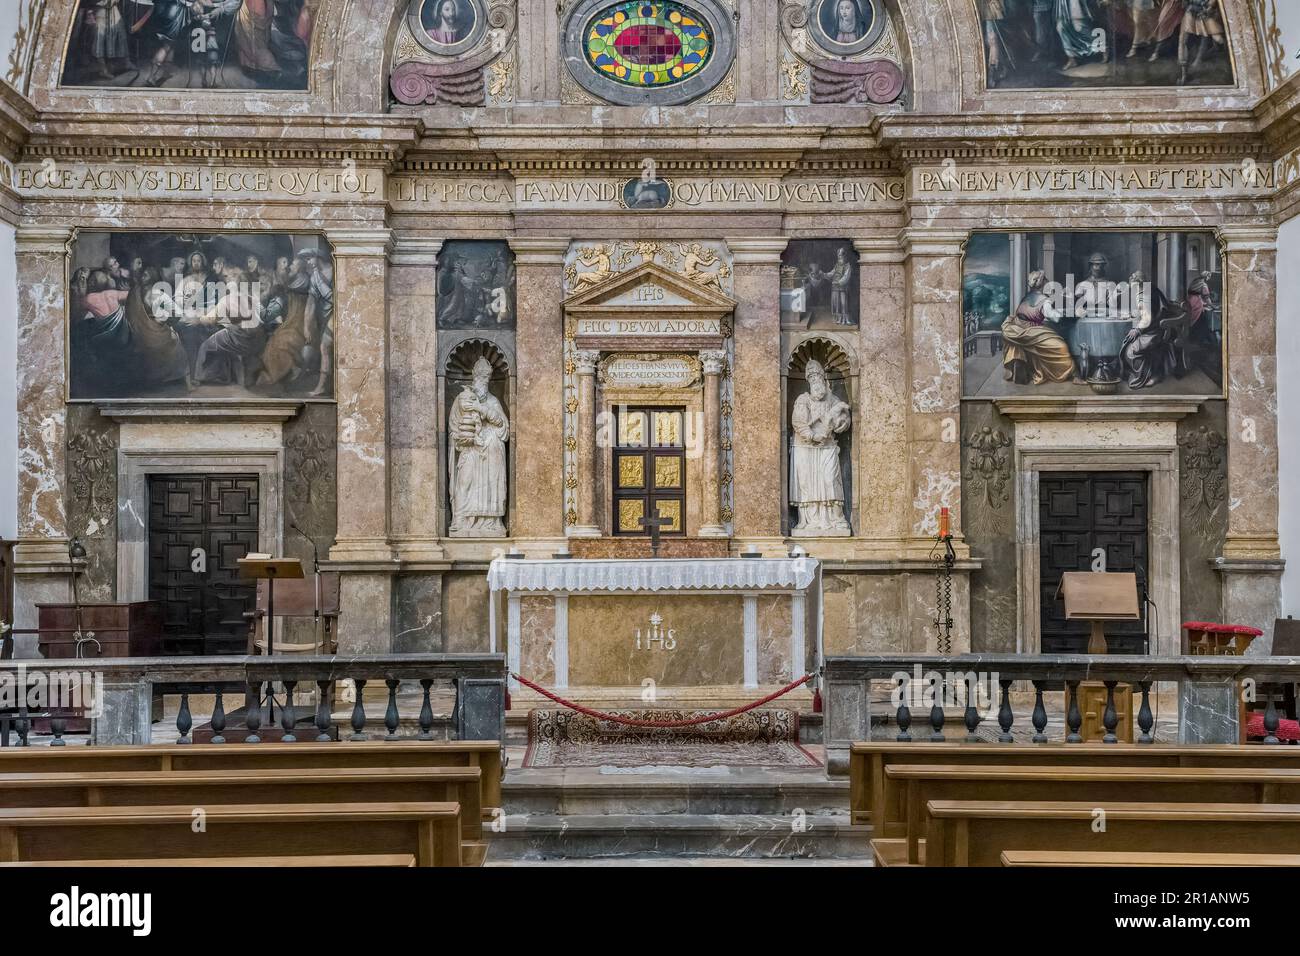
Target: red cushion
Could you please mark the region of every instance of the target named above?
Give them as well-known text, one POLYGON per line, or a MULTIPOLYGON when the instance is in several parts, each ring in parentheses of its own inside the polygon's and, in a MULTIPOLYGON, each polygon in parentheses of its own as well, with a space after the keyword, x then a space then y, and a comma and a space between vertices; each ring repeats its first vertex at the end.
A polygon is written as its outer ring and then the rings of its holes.
POLYGON ((1233 634, 1242 634, 1254 636, 1261 636, 1264 632, 1260 629, 1244 625, 1192 621, 1183 623, 1184 629, 1195 631, 1202 631, 1210 633, 1233 634))
MULTIPOLYGON (((1279 718, 1279 725, 1276 735, 1280 740, 1291 741, 1300 740, 1300 721, 1293 720, 1286 718, 1279 718)), ((1264 725, 1264 711, 1254 711, 1248 716, 1246 731, 1248 737, 1266 737, 1266 732, 1264 725)))

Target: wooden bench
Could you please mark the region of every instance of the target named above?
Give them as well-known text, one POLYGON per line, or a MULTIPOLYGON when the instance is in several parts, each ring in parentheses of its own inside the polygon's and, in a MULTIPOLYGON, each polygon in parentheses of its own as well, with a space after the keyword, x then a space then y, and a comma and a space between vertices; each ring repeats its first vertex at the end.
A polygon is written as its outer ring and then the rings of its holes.
POLYGON ((1001 855, 1002 866, 1035 867, 1294 867, 1300 866, 1300 855, 1232 853, 1162 853, 1108 852, 1086 851, 1071 852, 1051 851, 1003 851, 1001 855))
POLYGON ((1300 767, 1277 770, 1266 768, 1210 768, 1081 766, 1077 767, 1013 767, 898 764, 885 767, 886 777, 903 787, 905 819, 899 822, 887 818, 882 831, 888 839, 901 826, 907 845, 907 863, 914 865, 920 863, 919 844, 926 826, 925 806, 931 800, 1034 801, 1090 802, 1094 805, 1140 800, 1173 803, 1271 804, 1300 803, 1300 767))
POLYGON ((312 856, 246 857, 143 859, 105 859, 51 860, 20 862, 0 862, 0 868, 61 867, 73 868, 92 867, 263 867, 270 868, 299 867, 415 867, 417 858, 411 854, 365 855, 336 855, 312 856))
POLYGON ((476 767, 303 769, 297 770, 143 771, 71 773, 13 773, 0 775, 0 807, 188 805, 276 803, 280 804, 456 802, 461 806, 462 838, 469 843, 483 839, 480 799, 481 771, 476 767))
POLYGON ((41 748, 6 748, 0 751, 0 775, 9 773, 242 770, 451 767, 477 767, 481 773, 481 811, 484 819, 492 819, 501 806, 502 755, 499 741, 379 741, 374 742, 153 745, 128 746, 41 748))
POLYGON ((1209 846, 1227 846, 1240 853, 1300 853, 1300 806, 1287 804, 1268 806, 1242 804, 1114 803, 1100 805, 1084 802, 930 801, 927 805, 928 820, 925 854, 925 866, 999 866, 1003 850, 1166 852, 1198 852, 1209 846), (1104 813, 1104 830, 1094 830, 1101 809, 1104 813))
POLYGON ((408 804, 332 804, 313 807, 280 804, 208 806, 199 819, 194 806, 0 808, 0 862, 31 862, 82 859, 174 859, 341 855, 413 855, 417 866, 461 866, 459 808, 455 803, 412 803, 408 804), (194 830, 198 819, 203 821, 201 833, 194 830))
MULTIPOLYGON (((893 807, 888 818, 897 821, 905 820, 901 788, 892 785, 883 771, 890 763, 964 765, 1027 766, 1084 766, 1091 765, 1157 767, 1300 767, 1300 747, 1228 744, 1208 745, 1060 743, 1032 744, 961 743, 957 742, 930 743, 876 741, 852 743, 850 751, 850 807, 852 823, 882 825, 886 818, 873 816, 877 808, 893 807)), ((886 835, 903 836, 901 830, 886 835)))

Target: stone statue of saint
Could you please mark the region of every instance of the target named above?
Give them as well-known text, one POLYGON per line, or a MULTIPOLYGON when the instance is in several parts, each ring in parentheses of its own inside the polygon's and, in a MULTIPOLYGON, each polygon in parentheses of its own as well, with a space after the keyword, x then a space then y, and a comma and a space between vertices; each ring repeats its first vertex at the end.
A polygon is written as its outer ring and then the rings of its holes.
POLYGON ((846 431, 851 423, 851 413, 848 405, 830 392, 822 364, 810 359, 804 369, 809 389, 795 401, 791 425, 794 437, 791 461, 790 500, 799 513, 792 536, 847 536, 851 532, 844 513, 844 488, 840 462, 838 435, 846 431))
POLYGON ((500 403, 488 390, 493 367, 481 356, 472 369, 472 383, 453 400, 449 415, 449 478, 452 518, 448 534, 453 537, 503 537, 507 487, 506 444, 508 440, 508 419, 500 403))

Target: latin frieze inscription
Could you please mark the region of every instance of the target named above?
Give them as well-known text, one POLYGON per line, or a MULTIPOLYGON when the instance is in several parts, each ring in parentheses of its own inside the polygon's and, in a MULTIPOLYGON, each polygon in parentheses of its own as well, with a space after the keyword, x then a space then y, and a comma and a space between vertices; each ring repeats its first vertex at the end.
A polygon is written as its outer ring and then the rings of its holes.
POLYGON ((28 198, 74 198, 94 201, 144 199, 190 199, 244 201, 273 201, 279 199, 339 200, 384 198, 384 176, 379 170, 361 169, 352 164, 321 168, 304 167, 156 166, 66 163, 48 159, 38 164, 22 164, 6 172, 9 185, 28 198))
POLYGON ((1251 162, 1181 166, 1156 165, 1136 166, 968 167, 951 161, 939 167, 913 169, 913 194, 921 198, 939 195, 963 198, 1044 198, 1133 195, 1154 196, 1200 196, 1265 194, 1273 189, 1275 180, 1273 166, 1251 162))

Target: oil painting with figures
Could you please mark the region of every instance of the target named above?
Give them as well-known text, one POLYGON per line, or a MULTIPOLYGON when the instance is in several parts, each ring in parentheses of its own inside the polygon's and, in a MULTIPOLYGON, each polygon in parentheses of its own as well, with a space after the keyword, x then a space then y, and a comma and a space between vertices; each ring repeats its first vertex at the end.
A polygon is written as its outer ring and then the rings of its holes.
POLYGON ((333 397, 333 263, 327 243, 317 236, 273 234, 228 234, 224 235, 84 232, 74 242, 69 289, 70 399, 159 398, 285 398, 329 399, 333 397))
POLYGON ((443 246, 438 257, 436 322, 439 330, 510 330, 515 328, 515 303, 514 258, 508 243, 501 241, 451 240, 443 246))
POLYGON ((1124 87, 1185 85, 1208 86, 1233 84, 1234 72, 1220 0, 975 0, 981 20, 988 86, 992 88, 1124 87))
POLYGON ((77 0, 62 78, 63 85, 142 88, 307 90, 313 30, 321 0, 77 0))
POLYGON ((1210 232, 1132 232, 976 233, 967 244, 962 283, 964 394, 972 399, 1017 396, 1083 397, 1095 395, 1222 395, 1223 387, 1222 263, 1216 237, 1210 232))
POLYGON ((858 326, 859 300, 858 256, 852 240, 791 240, 783 253, 781 271, 781 323, 786 328, 827 329, 858 326))

